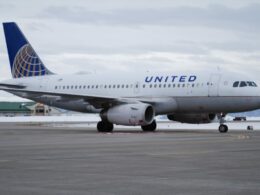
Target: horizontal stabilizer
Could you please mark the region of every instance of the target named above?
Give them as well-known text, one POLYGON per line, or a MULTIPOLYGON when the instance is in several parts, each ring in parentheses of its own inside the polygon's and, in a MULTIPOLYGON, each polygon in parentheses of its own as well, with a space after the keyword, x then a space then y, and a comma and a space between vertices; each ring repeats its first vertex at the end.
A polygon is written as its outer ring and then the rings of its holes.
POLYGON ((12 84, 6 84, 0 83, 0 87, 4 87, 12 89, 25 89, 26 87, 27 86, 12 84))

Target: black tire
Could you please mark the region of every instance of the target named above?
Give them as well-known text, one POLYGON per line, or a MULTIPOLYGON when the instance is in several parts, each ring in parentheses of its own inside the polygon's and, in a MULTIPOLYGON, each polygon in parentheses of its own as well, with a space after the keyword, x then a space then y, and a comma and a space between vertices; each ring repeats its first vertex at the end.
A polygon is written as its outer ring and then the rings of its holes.
POLYGON ((157 125, 155 120, 152 120, 154 121, 150 124, 145 126, 141 126, 142 130, 145 132, 154 132, 156 129, 157 125))
POLYGON ((222 133, 227 133, 228 131, 228 126, 223 124, 222 123, 219 127, 219 132, 222 133))
POLYGON ((97 123, 97 130, 100 132, 102 132, 104 128, 104 123, 101 121, 97 123))
POLYGON ((101 121, 97 123, 97 128, 98 132, 112 132, 113 130, 113 124, 108 122, 101 121))

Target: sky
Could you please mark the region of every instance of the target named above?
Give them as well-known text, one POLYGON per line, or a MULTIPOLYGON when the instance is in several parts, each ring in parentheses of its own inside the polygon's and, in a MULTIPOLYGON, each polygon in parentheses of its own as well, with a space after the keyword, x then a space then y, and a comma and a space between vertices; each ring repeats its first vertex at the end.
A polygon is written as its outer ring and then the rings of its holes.
MULTIPOLYGON (((257 76, 260 71, 260 0, 139 0, 43 0, 0 0, 0 22, 16 22, 46 66, 53 72, 60 74, 109 71, 123 71, 127 73, 138 71, 154 70, 163 71, 173 71, 179 69, 187 70, 194 69, 214 69, 218 67, 236 72, 245 72, 257 76)), ((10 69, 2 27, 0 33, 0 80, 11 78, 10 69)), ((0 101, 21 100, 17 97, 0 91, 0 101)))

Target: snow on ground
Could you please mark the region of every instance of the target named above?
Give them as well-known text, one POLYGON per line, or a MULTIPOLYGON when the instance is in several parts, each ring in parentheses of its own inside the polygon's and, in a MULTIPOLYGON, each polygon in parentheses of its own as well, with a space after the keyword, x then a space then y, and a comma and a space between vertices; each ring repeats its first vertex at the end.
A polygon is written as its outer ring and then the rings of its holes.
POLYGON ((67 123, 74 122, 92 122, 99 121, 100 119, 98 115, 90 114, 85 114, 83 115, 69 115, 51 116, 24 116, 6 117, 0 117, 0 123, 3 122, 7 123, 11 122, 20 123, 35 123, 35 122, 39 123, 41 122, 45 123, 56 122, 63 122, 67 123))
MULTIPOLYGON (((91 127, 96 128, 96 124, 100 119, 98 115, 92 114, 83 114, 79 115, 73 115, 51 116, 28 116, 6 117, 0 117, 0 123, 18 123, 35 124, 35 123, 46 126, 67 127, 91 127)), ((170 121, 157 117, 158 129, 171 130, 217 130, 219 125, 218 123, 202 124, 191 124, 179 123, 170 121)), ((236 122, 230 121, 226 123, 229 127, 230 130, 246 130, 248 126, 253 126, 253 130, 260 130, 260 117, 255 117, 253 118, 247 118, 247 122, 236 122)), ((129 127, 125 126, 115 126, 116 129, 129 129, 129 127)), ((140 129, 140 126, 132 127, 130 129, 140 129)))

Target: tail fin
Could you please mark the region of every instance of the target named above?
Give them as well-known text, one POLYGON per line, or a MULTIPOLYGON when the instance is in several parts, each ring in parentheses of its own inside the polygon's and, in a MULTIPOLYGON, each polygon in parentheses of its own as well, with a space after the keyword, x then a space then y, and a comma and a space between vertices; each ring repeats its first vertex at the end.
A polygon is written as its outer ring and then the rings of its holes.
POLYGON ((5 36, 7 47, 12 74, 13 78, 27 77, 48 75, 53 73, 46 68, 32 47, 16 24, 16 23, 11 22, 9 23, 3 23, 3 25, 5 36))

